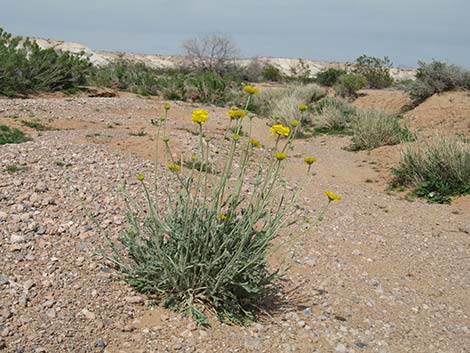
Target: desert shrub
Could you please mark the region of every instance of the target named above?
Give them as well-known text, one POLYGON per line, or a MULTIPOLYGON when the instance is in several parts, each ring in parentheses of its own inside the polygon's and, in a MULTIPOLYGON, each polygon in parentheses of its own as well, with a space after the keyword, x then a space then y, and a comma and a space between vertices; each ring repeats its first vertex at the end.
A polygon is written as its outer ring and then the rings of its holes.
POLYGON ((14 144, 26 142, 32 140, 30 137, 25 134, 20 130, 15 128, 11 128, 5 125, 0 125, 0 145, 7 144, 14 144))
POLYGON ((352 140, 351 150, 369 150, 380 146, 400 144, 403 141, 413 140, 414 136, 408 129, 401 126, 399 116, 393 115, 380 111, 358 111, 351 120, 352 140))
POLYGON ((88 81, 91 85, 103 87, 107 87, 119 89, 142 95, 157 95, 159 92, 159 84, 157 75, 158 73, 157 69, 152 68, 142 63, 134 62, 123 58, 119 58, 111 62, 104 66, 95 68, 90 76, 88 81))
POLYGON ((315 80, 312 75, 311 69, 309 65, 302 59, 298 59, 297 64, 295 65, 290 66, 289 71, 289 75, 285 77, 285 80, 292 82, 299 82, 303 84, 306 84, 314 82, 315 80))
POLYGON ((262 73, 262 78, 267 81, 280 82, 283 80, 283 75, 281 70, 277 65, 269 63, 267 63, 264 67, 262 73))
POLYGON ((334 87, 336 94, 342 97, 348 97, 353 98, 357 96, 357 91, 363 88, 367 85, 367 80, 364 76, 357 74, 351 73, 347 73, 349 74, 341 75, 334 87))
POLYGON ((200 73, 189 75, 186 79, 186 91, 192 91, 192 96, 190 97, 193 101, 208 104, 213 104, 219 106, 223 106, 232 100, 232 90, 241 87, 241 82, 234 78, 226 76, 224 77, 212 72, 207 72, 205 73, 200 73))
POLYGON ((470 145, 457 139, 448 138, 440 136, 436 136, 431 140, 427 142, 416 143, 408 146, 402 151, 400 161, 398 166, 394 171, 395 177, 394 184, 399 185, 410 186, 414 188, 417 195, 426 198, 432 202, 445 203, 450 202, 450 196, 470 194, 470 145))
MULTIPOLYGON (((280 176, 292 143, 292 131, 287 127, 279 125, 271 127, 276 139, 275 153, 266 157, 266 164, 256 164, 252 157, 259 143, 250 136, 251 128, 246 139, 231 133, 229 123, 226 131, 232 137, 218 175, 211 174, 207 167, 215 154, 221 150, 220 146, 212 146, 204 134, 203 124, 209 117, 207 111, 197 110, 192 113, 192 120, 198 128, 199 146, 197 154, 191 158, 192 162, 189 171, 172 158, 171 142, 167 136, 162 137, 166 154, 170 162, 166 167, 167 178, 156 175, 149 185, 142 174, 138 176, 142 186, 145 202, 132 198, 125 192, 127 205, 127 224, 119 243, 111 242, 111 251, 105 255, 124 273, 128 282, 138 290, 149 295, 162 302, 165 306, 184 313, 201 323, 207 323, 206 311, 215 312, 221 320, 236 323, 244 323, 255 318, 260 302, 275 286, 275 280, 280 274, 279 269, 269 267, 267 257, 273 252, 272 243, 281 228, 289 218, 300 188, 294 194, 288 193, 280 176), (169 180, 170 186, 161 184, 165 179, 169 180), (255 184, 247 185, 247 179, 253 180, 255 184), (162 190, 167 197, 158 198, 162 190), (250 193, 248 198, 244 193, 248 188, 250 193)), ((244 112, 230 111, 229 115, 237 130, 241 129, 244 112)), ((307 177, 315 158, 307 158, 307 177)), ((329 202, 340 198, 330 192, 326 192, 329 202)), ((161 125, 157 133, 157 141, 160 140, 161 125)))
POLYGON ((339 79, 342 75, 346 74, 346 71, 341 69, 332 68, 328 68, 328 69, 320 71, 316 76, 316 82, 324 86, 332 87, 333 86, 337 83, 339 79))
POLYGON ((348 134, 352 117, 356 114, 356 109, 345 100, 338 98, 327 96, 319 101, 315 106, 315 115, 313 119, 313 124, 317 132, 339 134, 337 133, 348 134))
POLYGON ((258 105, 259 113, 275 120, 278 120, 286 124, 291 120, 297 120, 304 124, 308 123, 311 117, 310 111, 301 111, 298 106, 302 104, 309 105, 319 100, 326 95, 325 90, 315 84, 302 85, 296 84, 290 84, 289 86, 281 88, 273 88, 264 90, 256 99, 255 101, 258 105))
POLYGON ((39 92, 43 92, 67 90, 72 90, 78 86, 86 83, 87 75, 91 67, 91 63, 79 55, 75 55, 68 52, 62 52, 58 51, 53 48, 43 49, 38 46, 36 42, 18 37, 14 37, 0 28, 0 95, 11 96, 15 96, 39 92))
POLYGON ((356 59, 356 62, 352 66, 352 72, 361 75, 365 77, 367 81, 367 86, 370 88, 375 88, 379 89, 389 87, 395 82, 390 74, 390 68, 392 67, 392 63, 388 57, 384 57, 383 59, 375 57, 371 57, 366 55, 363 55, 356 59))
POLYGON ((263 81, 263 73, 265 65, 257 58, 253 58, 243 70, 243 80, 250 82, 259 82, 263 81))
POLYGON ((420 62, 418 64, 419 66, 416 75, 416 79, 407 89, 412 99, 416 102, 420 102, 433 95, 434 94, 459 88, 464 89, 470 89, 470 71, 455 65, 448 64, 443 62, 434 61, 430 63, 420 62))

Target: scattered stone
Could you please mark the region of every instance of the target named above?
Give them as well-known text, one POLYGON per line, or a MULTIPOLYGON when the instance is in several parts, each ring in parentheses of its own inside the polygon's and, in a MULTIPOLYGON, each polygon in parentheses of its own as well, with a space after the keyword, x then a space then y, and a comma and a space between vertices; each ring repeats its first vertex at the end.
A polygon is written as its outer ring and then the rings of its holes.
POLYGON ((364 348, 367 347, 367 344, 366 344, 362 342, 356 342, 355 345, 360 348, 364 348))
POLYGON ((26 242, 26 237, 21 235, 13 234, 10 237, 10 243, 13 244, 17 244, 26 242))
POLYGON ((347 351, 347 350, 346 346, 342 344, 338 344, 335 349, 335 352, 342 353, 346 353, 347 351))
POLYGON ((94 320, 96 319, 96 315, 92 312, 90 311, 86 308, 84 308, 81 312, 82 315, 89 320, 94 320))
POLYGON ((125 297, 124 299, 127 303, 134 304, 138 304, 143 303, 145 299, 141 296, 127 296, 129 297, 125 297))
POLYGON ((35 286, 35 282, 34 281, 30 279, 30 280, 25 281, 23 284, 23 288, 27 291, 28 291, 33 287, 35 286))

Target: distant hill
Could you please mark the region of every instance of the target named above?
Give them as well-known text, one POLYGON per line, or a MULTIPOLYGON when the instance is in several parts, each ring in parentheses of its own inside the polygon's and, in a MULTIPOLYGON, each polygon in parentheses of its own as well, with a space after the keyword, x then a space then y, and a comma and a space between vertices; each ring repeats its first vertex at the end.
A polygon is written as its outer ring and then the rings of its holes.
MULTIPOLYGON (((119 58, 122 58, 137 62, 141 62, 152 67, 160 67, 167 68, 174 67, 182 63, 185 57, 181 56, 167 56, 152 54, 142 54, 122 52, 94 51, 81 43, 39 38, 32 38, 43 48, 48 48, 53 47, 63 51, 69 51, 73 53, 83 53, 89 58, 93 65, 100 66, 105 65, 109 62, 119 58)), ((299 58, 286 58, 258 57, 259 62, 271 63, 278 66, 284 74, 289 74, 292 67, 296 67, 299 62, 299 58)), ((302 59, 304 64, 309 68, 313 76, 324 69, 332 67, 339 68, 344 67, 346 63, 320 61, 308 60, 302 59)), ((408 79, 413 79, 417 69, 409 68, 393 68, 390 73, 394 78, 399 80, 408 79)), ((249 58, 238 59, 241 66, 246 65, 253 59, 249 58)))

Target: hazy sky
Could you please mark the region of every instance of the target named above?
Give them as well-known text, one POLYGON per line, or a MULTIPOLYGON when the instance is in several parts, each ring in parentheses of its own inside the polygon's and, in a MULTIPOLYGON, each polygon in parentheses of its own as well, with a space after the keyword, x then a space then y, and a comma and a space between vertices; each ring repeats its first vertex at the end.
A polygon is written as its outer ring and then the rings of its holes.
POLYGON ((206 33, 219 33, 231 36, 240 48, 243 56, 264 56, 301 57, 321 60, 350 61, 364 53, 375 56, 389 56, 396 65, 416 66, 417 60, 443 60, 470 67, 470 0, 251 0, 48 0, 1 0, 0 27, 17 35, 26 35, 80 42, 94 49, 163 54, 181 54, 181 43, 186 39, 206 33))

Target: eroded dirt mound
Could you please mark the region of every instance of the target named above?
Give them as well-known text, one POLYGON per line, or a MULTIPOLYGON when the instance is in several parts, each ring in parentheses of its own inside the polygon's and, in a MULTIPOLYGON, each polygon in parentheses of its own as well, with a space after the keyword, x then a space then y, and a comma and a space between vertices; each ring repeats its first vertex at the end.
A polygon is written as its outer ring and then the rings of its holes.
POLYGON ((431 97, 414 109, 406 114, 405 117, 411 128, 428 135, 433 133, 437 130, 440 133, 451 135, 460 134, 470 134, 470 92, 465 92, 446 92, 441 94, 437 94, 431 97))
POLYGON ((359 98, 354 101, 353 105, 360 109, 371 110, 382 110, 394 114, 398 114, 402 112, 405 107, 411 103, 411 100, 405 92, 397 90, 373 90, 363 90, 359 93, 363 94, 359 98))

